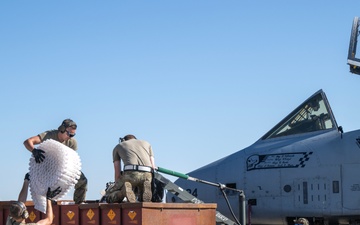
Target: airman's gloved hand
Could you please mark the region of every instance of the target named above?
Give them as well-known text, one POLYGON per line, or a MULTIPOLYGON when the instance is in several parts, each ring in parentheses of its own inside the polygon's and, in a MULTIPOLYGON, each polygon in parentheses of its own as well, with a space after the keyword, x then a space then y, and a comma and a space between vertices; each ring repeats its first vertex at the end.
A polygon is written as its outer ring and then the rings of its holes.
POLYGON ((51 200, 63 190, 60 188, 60 185, 59 187, 52 191, 51 191, 50 187, 48 188, 47 195, 46 194, 47 199, 51 200))
POLYGON ((26 173, 24 180, 26 180, 30 181, 30 177, 29 173, 26 173))
POLYGON ((45 159, 44 153, 46 153, 42 150, 34 148, 32 152, 33 157, 34 156, 36 163, 40 163, 44 161, 43 160, 45 159))

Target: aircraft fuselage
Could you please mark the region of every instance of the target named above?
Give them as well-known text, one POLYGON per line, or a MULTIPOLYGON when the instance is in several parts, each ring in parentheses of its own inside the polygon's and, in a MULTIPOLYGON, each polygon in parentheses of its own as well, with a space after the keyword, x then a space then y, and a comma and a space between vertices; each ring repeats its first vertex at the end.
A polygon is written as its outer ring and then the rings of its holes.
MULTIPOLYGON (((187 175, 216 183, 220 183, 232 188, 243 190, 246 197, 247 224, 293 224, 293 219, 300 217, 307 217, 311 224, 328 224, 353 223, 360 220, 360 178, 358 174, 360 170, 360 130, 344 133, 340 132, 324 93, 320 90, 301 105, 259 140, 249 147, 200 168, 187 175), (309 110, 309 104, 315 100, 320 101, 320 107, 309 110), (306 115, 309 111, 313 115, 306 115)), ((231 219, 231 215, 221 191, 214 187, 182 179, 178 179, 175 183, 206 203, 218 203, 218 211, 231 219)), ((241 206, 238 192, 226 190, 227 196, 237 217, 240 215, 241 206)), ((178 201, 175 196, 167 196, 167 201, 171 202, 178 201)))

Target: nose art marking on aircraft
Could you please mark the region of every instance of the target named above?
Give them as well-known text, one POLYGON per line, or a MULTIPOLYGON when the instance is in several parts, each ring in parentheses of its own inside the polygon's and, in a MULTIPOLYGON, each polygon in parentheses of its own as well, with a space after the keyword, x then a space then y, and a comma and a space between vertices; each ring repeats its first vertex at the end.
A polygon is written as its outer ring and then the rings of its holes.
POLYGON ((310 158, 313 152, 299 152, 295 153, 284 153, 280 154, 258 155, 252 155, 248 157, 247 162, 247 169, 248 171, 258 169, 284 168, 301 168, 305 167, 306 163, 310 158))

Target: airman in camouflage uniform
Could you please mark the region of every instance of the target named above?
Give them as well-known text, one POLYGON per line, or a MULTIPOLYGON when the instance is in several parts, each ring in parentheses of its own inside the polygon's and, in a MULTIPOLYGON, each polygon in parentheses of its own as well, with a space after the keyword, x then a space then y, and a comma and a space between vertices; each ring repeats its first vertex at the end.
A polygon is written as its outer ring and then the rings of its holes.
MULTIPOLYGON (((36 163, 41 163, 45 158, 44 151, 39 149, 35 149, 35 145, 39 144, 46 140, 51 139, 55 140, 69 147, 76 151, 77 149, 77 141, 74 137, 76 133, 77 125, 73 120, 69 119, 65 119, 62 123, 57 130, 49 130, 35 136, 31 137, 24 141, 24 146, 34 155, 36 163)), ((75 203, 78 204, 83 203, 85 200, 87 189, 87 179, 81 171, 81 175, 76 185, 75 184, 75 189, 73 198, 75 203)))
POLYGON ((127 135, 123 138, 120 138, 121 142, 113 148, 113 159, 115 175, 115 185, 106 191, 106 199, 108 203, 118 202, 122 202, 125 196, 129 202, 136 202, 136 200, 143 202, 150 202, 152 197, 151 186, 152 176, 152 172, 155 168, 155 164, 154 155, 151 146, 147 141, 139 140, 138 141, 134 135, 127 135), (124 164, 123 171, 121 171, 121 160, 124 164), (137 198, 134 192, 136 188, 139 197, 137 198))

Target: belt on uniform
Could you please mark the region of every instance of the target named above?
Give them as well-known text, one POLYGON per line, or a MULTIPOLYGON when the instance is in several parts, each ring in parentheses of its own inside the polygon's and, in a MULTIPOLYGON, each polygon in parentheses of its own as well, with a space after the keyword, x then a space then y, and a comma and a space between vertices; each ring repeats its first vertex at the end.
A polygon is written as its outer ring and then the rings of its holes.
POLYGON ((151 172, 152 170, 152 168, 146 166, 136 165, 125 165, 124 167, 124 171, 136 171, 147 172, 151 172))

